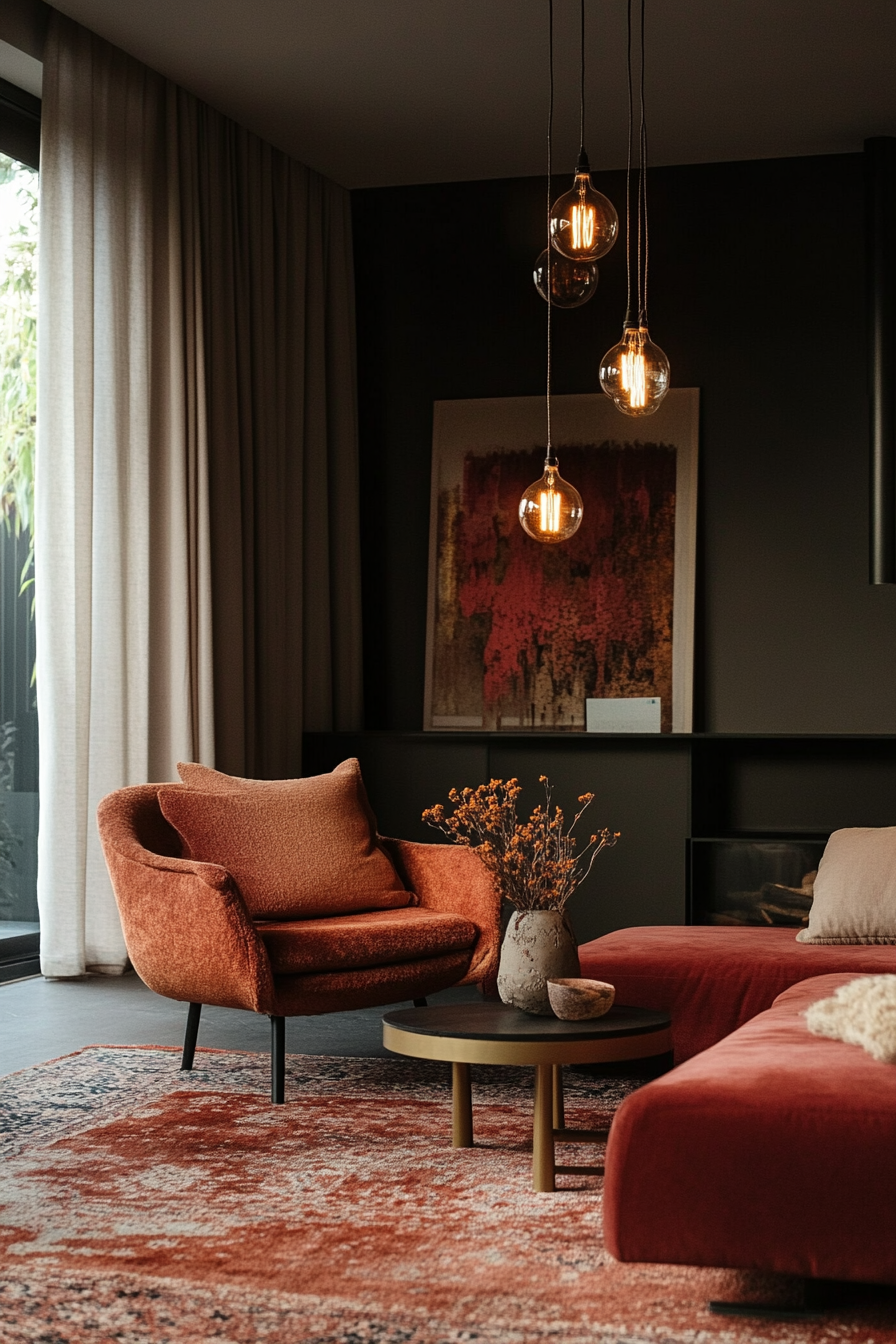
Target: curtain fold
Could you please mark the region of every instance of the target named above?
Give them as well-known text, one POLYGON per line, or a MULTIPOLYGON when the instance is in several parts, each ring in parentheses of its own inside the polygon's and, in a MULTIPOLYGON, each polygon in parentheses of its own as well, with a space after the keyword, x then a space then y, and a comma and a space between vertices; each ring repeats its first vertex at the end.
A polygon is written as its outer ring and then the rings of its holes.
POLYGON ((38 870, 43 972, 54 977, 124 969, 127 955, 94 824, 96 804, 105 793, 128 784, 174 778, 177 759, 199 760, 233 772, 273 776, 300 772, 301 728, 358 727, 361 721, 360 586, 351 253, 348 195, 65 17, 53 14, 44 62, 35 557, 41 812, 38 870))
POLYGON ((35 568, 41 809, 37 866, 42 970, 53 977, 123 970, 127 955, 93 819, 99 798, 116 787, 174 775, 178 757, 213 758, 209 551, 207 536, 207 498, 204 412, 189 384, 192 369, 204 367, 193 245, 183 230, 179 178, 169 162, 166 88, 161 78, 67 19, 54 15, 45 56, 40 221, 38 437, 35 496, 35 568))
POLYGON ((240 775, 275 777, 300 773, 302 729, 357 729, 362 723, 360 572, 354 309, 349 194, 204 105, 199 107, 199 183, 207 347, 217 757, 220 769, 240 775))

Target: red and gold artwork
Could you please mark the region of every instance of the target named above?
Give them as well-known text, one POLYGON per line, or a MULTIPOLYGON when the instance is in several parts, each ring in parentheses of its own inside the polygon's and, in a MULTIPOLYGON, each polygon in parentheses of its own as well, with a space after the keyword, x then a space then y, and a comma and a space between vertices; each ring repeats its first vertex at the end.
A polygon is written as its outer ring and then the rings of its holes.
MULTIPOLYGON (((683 730, 674 713, 677 617, 690 629, 693 587, 675 570, 682 565, 682 483, 692 488, 691 454, 677 423, 667 435, 658 422, 644 439, 626 440, 628 426, 606 397, 560 397, 560 436, 554 438, 563 475, 579 489, 584 505, 583 524, 569 542, 544 547, 523 532, 516 514, 521 493, 541 471, 545 445, 537 439, 539 399, 437 404, 431 568, 427 727, 496 730, 584 730, 586 698, 660 697, 662 731, 683 730), (596 403, 596 431, 615 430, 615 436, 581 437, 583 415, 567 403, 596 403), (509 407, 506 436, 496 441, 494 421, 500 407, 509 407), (534 432, 520 445, 522 410, 535 415, 534 432), (475 429, 475 407, 487 423, 475 429)), ((684 522, 693 522, 693 499, 686 499, 684 522)))

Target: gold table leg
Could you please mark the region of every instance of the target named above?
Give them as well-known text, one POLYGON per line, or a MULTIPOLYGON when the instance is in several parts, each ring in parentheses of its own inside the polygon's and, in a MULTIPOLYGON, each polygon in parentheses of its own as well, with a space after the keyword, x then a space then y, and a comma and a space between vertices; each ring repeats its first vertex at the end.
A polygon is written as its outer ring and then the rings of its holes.
POLYGON ((453 1062, 452 1067, 452 1146, 456 1148, 473 1146, 473 1130, 470 1068, 469 1064, 453 1062))
POLYGON ((565 1128, 564 1094, 562 1066, 553 1065, 553 1128, 556 1130, 565 1128))
POLYGON ((551 1192, 555 1190, 554 1135, 554 1079, 555 1065, 535 1065, 535 1085, 533 1127, 533 1189, 537 1192, 551 1192))

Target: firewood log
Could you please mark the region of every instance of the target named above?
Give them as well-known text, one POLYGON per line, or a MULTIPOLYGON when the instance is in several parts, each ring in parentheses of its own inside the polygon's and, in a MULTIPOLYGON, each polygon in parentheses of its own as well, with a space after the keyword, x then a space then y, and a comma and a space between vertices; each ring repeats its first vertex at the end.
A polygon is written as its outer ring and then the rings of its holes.
POLYGON ((760 898, 770 899, 784 905, 796 907, 805 911, 811 907, 813 900, 813 892, 804 888, 796 888, 777 883, 764 883, 759 894, 760 898))
POLYGON ((803 925, 808 923, 808 913, 803 911, 761 900, 758 904, 759 910, 769 923, 796 925, 803 925))

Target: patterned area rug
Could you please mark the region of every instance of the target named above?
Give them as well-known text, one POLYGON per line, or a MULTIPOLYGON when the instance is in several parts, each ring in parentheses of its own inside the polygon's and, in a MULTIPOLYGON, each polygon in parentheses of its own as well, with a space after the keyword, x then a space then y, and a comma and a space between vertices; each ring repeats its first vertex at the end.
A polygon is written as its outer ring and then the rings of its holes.
MULTIPOLYGON (((519 1069, 474 1069, 475 1149, 451 1149, 449 1067, 406 1060, 289 1057, 286 1107, 270 1106, 266 1057, 201 1050, 192 1075, 179 1074, 176 1050, 94 1047, 0 1081, 2 1171, 0 1338, 4 1344, 201 1344, 560 1344, 612 1341, 622 1344, 896 1343, 896 1315, 870 1306, 798 1325, 710 1316, 706 1299, 784 1296, 792 1286, 726 1271, 616 1264, 602 1248, 600 1178, 558 1178, 568 1188, 551 1195, 531 1191, 531 1074, 519 1069)), ((596 1128, 633 1085, 570 1075, 567 1123, 596 1128)), ((563 1150, 561 1162, 594 1161, 590 1148, 563 1150)))

